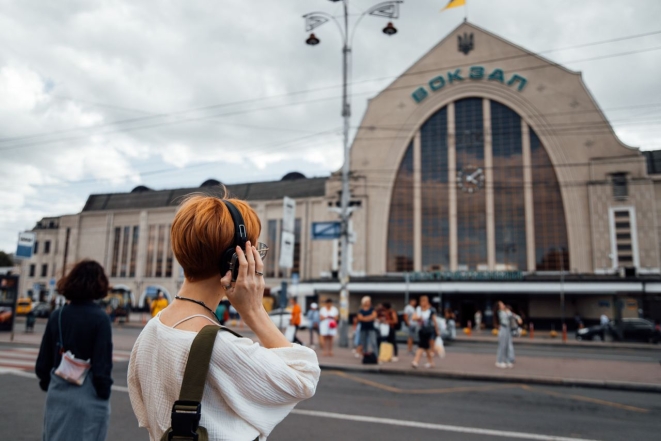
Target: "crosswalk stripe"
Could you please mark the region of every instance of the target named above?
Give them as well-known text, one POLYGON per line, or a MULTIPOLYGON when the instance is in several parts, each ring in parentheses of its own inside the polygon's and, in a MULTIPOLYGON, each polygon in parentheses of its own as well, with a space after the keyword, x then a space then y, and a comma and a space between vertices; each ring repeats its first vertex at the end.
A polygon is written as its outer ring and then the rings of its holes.
MULTIPOLYGON (((36 360, 39 352, 39 348, 18 347, 16 348, 0 349, 0 373, 4 373, 4 371, 9 370, 15 371, 19 370, 26 371, 26 370, 33 371, 35 367, 36 360)), ((130 360, 130 352, 128 351, 117 350, 113 352, 113 362, 126 362, 130 360)))

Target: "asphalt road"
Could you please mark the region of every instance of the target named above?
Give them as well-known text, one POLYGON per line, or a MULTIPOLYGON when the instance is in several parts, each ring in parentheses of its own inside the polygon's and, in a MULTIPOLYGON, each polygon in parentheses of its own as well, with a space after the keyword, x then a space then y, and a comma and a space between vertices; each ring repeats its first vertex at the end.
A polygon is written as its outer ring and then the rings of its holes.
MULTIPOLYGON (((625 392, 590 389, 532 386, 367 374, 360 375, 324 371, 315 398, 300 404, 275 430, 268 439, 272 441, 310 440, 321 441, 354 440, 410 441, 440 440, 478 440, 519 439, 557 440, 562 438, 585 440, 655 439, 661 429, 661 400, 658 394, 625 392)), ((40 440, 45 394, 39 390, 36 379, 4 373, 0 378, 0 438, 16 441, 40 440)), ((125 388, 127 363, 116 363, 114 374, 116 387, 111 396, 112 413, 108 440, 149 440, 146 431, 138 428, 125 388)))

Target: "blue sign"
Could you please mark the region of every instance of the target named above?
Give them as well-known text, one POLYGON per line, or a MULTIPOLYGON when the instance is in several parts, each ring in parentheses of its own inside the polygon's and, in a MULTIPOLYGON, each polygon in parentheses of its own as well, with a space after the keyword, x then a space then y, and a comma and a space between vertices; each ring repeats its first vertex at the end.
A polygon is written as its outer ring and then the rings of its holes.
POLYGON ((340 238, 341 234, 341 222, 313 222, 311 232, 312 236, 312 240, 329 240, 336 239, 340 238))
POLYGON ((20 232, 17 246, 16 257, 20 258, 24 258, 28 259, 32 257, 34 244, 35 240, 35 233, 26 232, 21 234, 20 232))

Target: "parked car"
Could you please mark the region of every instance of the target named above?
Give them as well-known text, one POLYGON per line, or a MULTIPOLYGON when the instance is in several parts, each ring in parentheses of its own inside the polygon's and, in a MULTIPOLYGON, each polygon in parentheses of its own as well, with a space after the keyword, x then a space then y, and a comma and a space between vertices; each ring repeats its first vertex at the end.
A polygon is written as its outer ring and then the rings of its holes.
POLYGON ((596 339, 604 341, 605 337, 606 327, 602 325, 597 325, 579 329, 576 333, 576 339, 579 341, 591 341, 596 339))
POLYGON ((661 342, 661 331, 657 330, 652 322, 648 320, 640 318, 624 318, 621 322, 621 336, 615 321, 611 321, 608 325, 604 326, 598 325, 578 330, 576 336, 577 340, 591 340, 598 338, 602 340, 615 341, 632 341, 656 343, 661 342))
POLYGON ((32 311, 36 318, 47 318, 49 317, 51 312, 51 308, 50 304, 46 302, 42 302, 33 307, 32 311))
MULTIPOLYGON (((271 320, 277 327, 285 329, 289 325, 291 317, 291 311, 287 309, 275 309, 268 313, 271 320)), ((305 316, 305 314, 301 314, 301 324, 299 325, 299 329, 308 329, 310 325, 308 320, 305 316)))
POLYGON ((33 303, 31 299, 27 297, 22 297, 17 300, 16 311, 16 315, 25 315, 29 313, 32 309, 32 303, 33 303))

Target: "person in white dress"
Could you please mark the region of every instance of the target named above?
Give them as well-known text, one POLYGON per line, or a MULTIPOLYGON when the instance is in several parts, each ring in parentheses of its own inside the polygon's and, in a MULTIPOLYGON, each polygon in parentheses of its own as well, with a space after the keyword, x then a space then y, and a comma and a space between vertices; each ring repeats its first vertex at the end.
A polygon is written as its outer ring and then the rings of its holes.
POLYGON ((266 440, 271 432, 292 410, 297 403, 314 395, 320 374, 316 353, 308 348, 290 343, 271 321, 262 304, 264 287, 263 272, 264 265, 255 244, 260 232, 259 219, 247 203, 233 199, 228 200, 243 216, 248 241, 244 244, 246 253, 236 243, 235 228, 225 200, 208 196, 196 195, 186 200, 176 214, 171 230, 171 242, 174 254, 184 271, 185 279, 176 299, 144 327, 132 350, 128 373, 128 386, 131 404, 140 426, 148 430, 151 441, 159 441, 171 424, 172 405, 178 398, 191 343, 201 329, 211 324, 220 326, 214 312, 221 299, 226 296, 262 344, 224 332, 219 332, 215 341, 202 401, 200 426, 207 428, 210 441, 233 440, 266 440), (238 259, 239 273, 235 283, 230 272, 221 275, 221 256, 233 247, 238 259))
POLYGON ((319 313, 320 317, 320 338, 321 348, 324 356, 333 356, 333 340, 337 332, 339 313, 337 308, 333 306, 333 302, 331 299, 327 299, 324 306, 321 309, 319 313))

